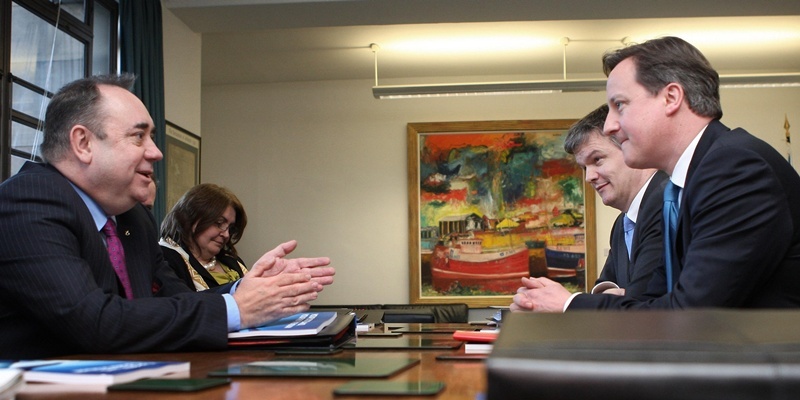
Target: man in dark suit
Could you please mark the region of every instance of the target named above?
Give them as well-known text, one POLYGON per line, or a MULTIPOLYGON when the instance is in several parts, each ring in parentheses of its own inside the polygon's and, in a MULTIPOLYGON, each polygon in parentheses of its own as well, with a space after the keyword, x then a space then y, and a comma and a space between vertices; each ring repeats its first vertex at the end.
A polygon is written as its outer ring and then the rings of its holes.
POLYGON ((0 186, 0 359, 33 358, 80 353, 144 352, 226 348, 228 331, 254 326, 306 309, 323 286, 333 282, 333 271, 327 258, 285 259, 296 246, 295 241, 284 243, 260 258, 231 294, 195 293, 179 280, 164 261, 151 215, 140 203, 146 199, 154 165, 163 156, 152 140, 154 124, 143 104, 128 89, 134 81, 131 75, 86 78, 66 85, 51 100, 47 109, 42 155, 47 164, 27 162, 18 173, 0 186), (108 253, 121 255, 112 263, 108 253), (125 254, 119 254, 116 236, 125 254), (120 267, 117 259, 124 258, 125 264, 120 267))
MULTIPOLYGON (((663 185, 668 177, 665 173, 652 169, 634 169, 625 165, 621 148, 614 140, 603 135, 603 126, 608 113, 608 105, 602 105, 572 126, 568 132, 565 141, 565 150, 575 156, 576 162, 585 170, 585 178, 597 192, 604 204, 622 211, 612 227, 609 253, 599 278, 591 293, 621 294, 637 298, 645 296, 659 296, 666 291, 663 285, 656 284, 648 293, 648 287, 655 269, 662 268, 663 244, 661 224, 663 185)), ((572 302, 568 308, 602 308, 601 300, 605 296, 598 296, 595 302, 572 302)))
MULTIPOLYGON (((608 105, 603 105, 584 117, 570 128, 565 139, 565 150, 575 156, 576 161, 584 170, 586 179, 597 192, 604 204, 621 211, 612 228, 609 253, 604 266, 591 295, 581 296, 573 295, 565 304, 567 310, 580 309, 604 309, 611 295, 624 295, 636 298, 659 296, 666 292, 662 279, 657 279, 658 283, 651 283, 656 269, 663 268, 662 214, 663 185, 668 177, 665 173, 654 169, 634 169, 625 165, 621 148, 614 140, 601 134, 608 112, 608 105)), ((515 303, 512 309, 521 310, 515 303)))
MULTIPOLYGON (((672 285, 666 286, 670 293, 645 301, 620 297, 614 307, 630 309, 680 309, 696 307, 791 308, 800 306, 800 177, 794 169, 774 148, 740 128, 731 130, 721 123, 722 112, 719 99, 719 77, 708 61, 695 47, 679 38, 665 37, 621 49, 603 56, 604 70, 608 76, 607 95, 610 110, 603 132, 613 137, 621 144, 626 164, 635 168, 657 168, 670 173, 670 183, 678 188, 678 215, 675 243, 669 250, 673 252, 672 285)), ((558 311, 558 302, 565 295, 547 280, 531 281, 524 295, 514 300, 537 311, 558 311)))

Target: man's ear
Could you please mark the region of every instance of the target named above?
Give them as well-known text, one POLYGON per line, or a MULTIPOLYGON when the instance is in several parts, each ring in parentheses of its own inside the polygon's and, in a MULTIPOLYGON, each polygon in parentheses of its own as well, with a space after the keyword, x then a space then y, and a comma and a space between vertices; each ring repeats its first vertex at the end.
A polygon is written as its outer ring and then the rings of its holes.
POLYGON ((93 141, 96 137, 94 135, 89 129, 82 125, 74 125, 70 131, 69 137, 70 141, 70 148, 73 153, 82 163, 87 164, 91 163, 92 157, 93 141))
POLYGON ((666 85, 662 90, 663 95, 665 100, 665 111, 668 116, 671 116, 679 110, 683 104, 684 98, 684 91, 682 86, 678 84, 673 82, 666 85))

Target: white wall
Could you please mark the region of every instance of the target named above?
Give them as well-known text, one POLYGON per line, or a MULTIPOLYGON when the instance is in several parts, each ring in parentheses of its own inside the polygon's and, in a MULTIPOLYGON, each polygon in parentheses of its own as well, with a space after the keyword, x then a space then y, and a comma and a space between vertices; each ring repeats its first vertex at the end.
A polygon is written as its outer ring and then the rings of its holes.
POLYGON ((164 42, 164 55, 165 63, 164 67, 165 83, 165 114, 167 120, 197 135, 201 135, 201 73, 202 39, 200 34, 194 32, 162 5, 162 19, 164 42))
MULTIPOLYGON (((332 258, 337 269, 336 283, 323 292, 318 302, 322 304, 351 303, 403 303, 409 300, 408 225, 406 123, 413 122, 579 118, 605 101, 604 93, 496 96, 397 100, 375 100, 370 93, 371 81, 365 80, 204 87, 202 104, 203 146, 203 180, 228 186, 242 199, 250 220, 240 248, 245 261, 252 262, 265 250, 284 240, 299 239, 301 246, 296 254, 307 256, 326 255, 332 258)), ((726 124, 745 126, 777 146, 782 146, 784 113, 800 127, 800 88, 787 89, 738 89, 723 92, 726 124)), ((617 212, 603 206, 598 200, 598 259, 603 263, 609 230, 617 212)))

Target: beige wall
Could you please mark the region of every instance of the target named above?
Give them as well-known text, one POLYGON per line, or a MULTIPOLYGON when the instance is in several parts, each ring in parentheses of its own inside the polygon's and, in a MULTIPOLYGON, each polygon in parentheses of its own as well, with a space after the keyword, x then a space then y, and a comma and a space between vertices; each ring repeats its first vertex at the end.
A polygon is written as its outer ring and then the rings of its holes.
MULTIPOLYGON (((254 261, 261 250, 292 237, 301 241, 301 255, 330 255, 337 266, 337 283, 322 293, 320 303, 408 302, 408 246, 406 154, 406 126, 407 122, 579 118, 604 101, 604 93, 498 96, 446 99, 375 100, 371 95, 369 80, 264 85, 203 87, 203 179, 228 186, 237 193, 245 204, 250 222, 241 247, 245 260, 254 261)), ((723 121, 743 125, 768 138, 775 145, 782 145, 784 112, 800 124, 800 88, 774 90, 731 90, 723 93, 727 115, 723 121)), ((598 250, 603 261, 610 227, 617 212, 598 204, 598 250)))
POLYGON ((164 68, 165 80, 165 113, 167 121, 175 124, 197 135, 201 135, 201 72, 202 40, 201 35, 192 31, 168 10, 162 6, 163 16, 164 50, 165 64, 164 68))
MULTIPOLYGON (((247 209, 249 224, 239 248, 245 261, 252 263, 266 250, 287 239, 298 239, 301 245, 295 254, 305 256, 330 255, 337 270, 336 283, 321 294, 319 304, 364 303, 403 303, 409 300, 408 217, 406 162, 406 124, 412 122, 579 118, 606 100, 604 93, 495 96, 437 99, 375 100, 371 93, 372 80, 310 82, 261 85, 202 86, 201 120, 195 119, 200 109, 194 109, 199 91, 196 82, 185 79, 186 70, 199 78, 199 41, 165 9, 165 24, 176 23, 179 27, 165 30, 165 43, 167 87, 167 119, 198 133, 202 122, 202 180, 227 186, 239 196, 247 209), (179 59, 170 57, 176 46, 195 49, 198 53, 179 59)), ((800 88, 783 89, 734 89, 722 91, 725 124, 744 127, 783 151, 785 147, 783 121, 787 114, 797 137, 800 132, 800 88)), ((604 262, 609 231, 617 212, 597 201, 597 245, 599 263, 604 262)), ((795 142, 796 155, 800 163, 800 149, 795 142)))

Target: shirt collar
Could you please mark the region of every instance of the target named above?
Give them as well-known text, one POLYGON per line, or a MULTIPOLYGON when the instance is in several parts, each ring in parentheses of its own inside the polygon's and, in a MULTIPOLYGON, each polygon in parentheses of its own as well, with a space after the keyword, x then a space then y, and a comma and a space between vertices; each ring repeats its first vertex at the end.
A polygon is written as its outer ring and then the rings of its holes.
POLYGON ((705 125, 684 151, 676 164, 670 177, 671 181, 682 189, 685 185, 689 167, 692 157, 701 138, 708 125, 705 125))
POLYGON ((634 198, 631 204, 625 214, 632 222, 636 223, 640 207, 644 194, 655 174, 655 172, 640 189, 636 196, 634 198))
POLYGON ((69 182, 70 184, 83 201, 86 206, 90 212, 95 223, 97 230, 98 231, 102 230, 103 226, 106 224, 108 217, 99 205, 87 194, 71 182, 69 182))

